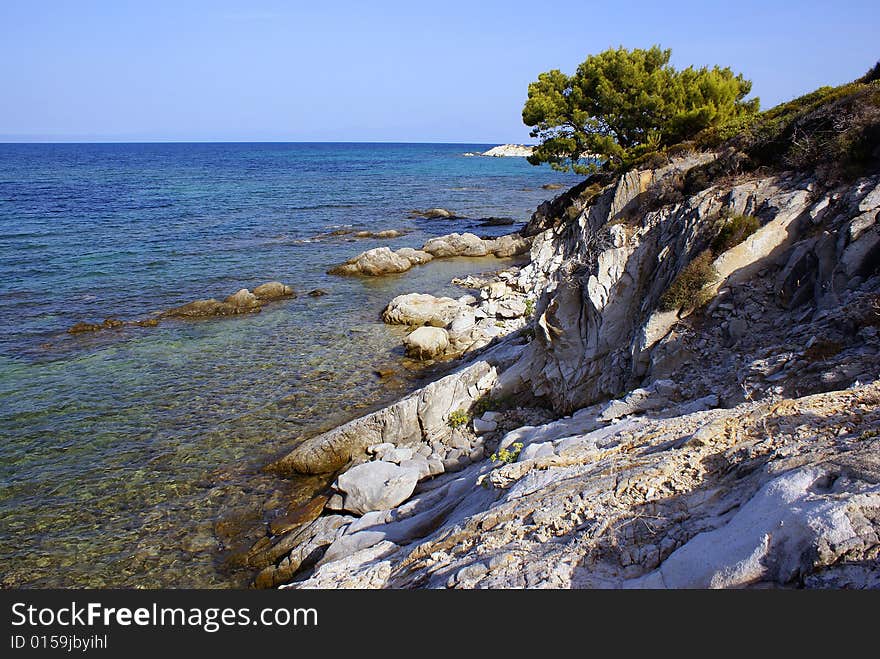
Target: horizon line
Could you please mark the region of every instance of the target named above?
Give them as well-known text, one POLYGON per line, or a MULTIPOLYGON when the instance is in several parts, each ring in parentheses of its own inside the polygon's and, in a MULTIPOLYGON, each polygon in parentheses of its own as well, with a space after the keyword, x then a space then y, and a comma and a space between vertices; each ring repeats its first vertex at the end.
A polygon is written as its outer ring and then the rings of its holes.
POLYGON ((94 140, 65 139, 29 140, 9 140, 0 138, 0 144, 144 144, 426 144, 449 145, 501 145, 512 144, 526 146, 538 146, 523 142, 472 141, 412 141, 390 140, 200 140, 149 139, 135 140, 116 140, 112 139, 94 140))

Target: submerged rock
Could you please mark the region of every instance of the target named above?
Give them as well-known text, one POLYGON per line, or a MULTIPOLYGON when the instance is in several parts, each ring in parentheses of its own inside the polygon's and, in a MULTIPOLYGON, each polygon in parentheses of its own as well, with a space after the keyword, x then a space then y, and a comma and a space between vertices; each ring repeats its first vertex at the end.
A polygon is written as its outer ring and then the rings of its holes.
POLYGON ((274 535, 281 535, 295 528, 309 523, 318 517, 324 509, 328 500, 328 496, 320 495, 307 503, 290 510, 286 515, 276 518, 270 523, 270 532, 274 535))
POLYGON ((314 289, 308 292, 308 296, 315 298, 324 296, 329 294, 329 292, 323 289, 314 289))
POLYGON ((95 332, 104 329, 102 325, 83 322, 78 322, 69 328, 67 332, 71 334, 75 334, 89 332, 95 332))
POLYGON ((199 318, 219 316, 228 316, 260 312, 265 302, 286 297, 296 297, 292 288, 280 282, 274 281, 260 285, 252 292, 244 288, 231 295, 221 302, 215 299, 198 300, 163 312, 161 316, 183 318, 199 318))
POLYGON ((201 318, 219 316, 226 316, 257 312, 261 310, 260 305, 255 306, 251 305, 240 307, 228 302, 223 302, 213 299, 197 300, 163 312, 163 316, 181 318, 201 318))
MULTIPOLYGON (((68 328, 67 333, 72 334, 95 332, 108 329, 119 329, 125 326, 127 323, 121 320, 114 318, 106 318, 99 324, 83 322, 79 322, 68 328)), ((127 324, 130 324, 145 327, 152 327, 158 325, 158 320, 154 319, 146 319, 148 320, 133 321, 127 324)))

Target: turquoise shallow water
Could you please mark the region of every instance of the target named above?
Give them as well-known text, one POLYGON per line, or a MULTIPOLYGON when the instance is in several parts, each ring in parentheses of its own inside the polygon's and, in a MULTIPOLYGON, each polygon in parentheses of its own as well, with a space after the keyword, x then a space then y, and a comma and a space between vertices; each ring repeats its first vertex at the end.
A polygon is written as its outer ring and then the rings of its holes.
POLYGON ((441 261, 381 281, 326 276, 326 269, 360 251, 382 244, 420 246, 427 236, 469 229, 485 235, 510 229, 483 229, 473 222, 411 219, 408 209, 442 206, 473 218, 508 215, 523 221, 549 193, 539 187, 549 182, 572 184, 576 179, 514 159, 461 157, 490 145, 248 144, 0 145, 0 481, 0 584, 7 586, 241 586, 251 576, 224 563, 231 550, 251 542, 274 511, 307 492, 310 482, 282 480, 259 470, 303 436, 347 420, 416 386, 420 375, 401 366, 400 330, 379 323, 378 314, 393 295, 414 291, 461 294, 449 284, 450 278, 501 266, 494 258, 441 261), (108 316, 133 319, 198 298, 218 297, 274 279, 293 285, 300 297, 270 305, 259 315, 193 322, 166 321, 156 328, 130 328, 70 337, 64 330, 77 321, 97 322, 108 316), (389 241, 313 238, 336 228, 408 230, 408 235, 389 241), (391 381, 375 378, 374 369, 391 365, 399 372, 391 381), (330 292, 315 299, 303 294, 317 286, 330 292))

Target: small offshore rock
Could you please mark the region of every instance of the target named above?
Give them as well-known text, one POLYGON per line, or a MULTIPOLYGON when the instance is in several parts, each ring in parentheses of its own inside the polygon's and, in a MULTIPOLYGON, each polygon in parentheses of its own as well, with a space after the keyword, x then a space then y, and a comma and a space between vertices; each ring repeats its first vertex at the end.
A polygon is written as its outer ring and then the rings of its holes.
POLYGON ((265 300, 272 300, 295 295, 293 288, 277 281, 272 281, 260 285, 253 289, 253 295, 257 298, 265 300))
POLYGON ((453 219, 459 217, 458 215, 453 212, 443 208, 431 208, 424 210, 414 210, 410 211, 410 215, 430 219, 453 219))
POLYGON ((412 263, 406 258, 395 253, 388 247, 378 247, 364 252, 340 265, 329 270, 327 274, 379 276, 404 272, 412 268, 412 263))
POLYGON ((103 329, 102 325, 94 324, 83 322, 79 322, 71 326, 67 331, 68 333, 73 334, 89 332, 94 332, 103 329))
POLYGON ((390 239, 402 236, 405 232, 393 229, 383 230, 375 232, 371 231, 358 231, 351 234, 356 238, 365 238, 386 239, 390 239))

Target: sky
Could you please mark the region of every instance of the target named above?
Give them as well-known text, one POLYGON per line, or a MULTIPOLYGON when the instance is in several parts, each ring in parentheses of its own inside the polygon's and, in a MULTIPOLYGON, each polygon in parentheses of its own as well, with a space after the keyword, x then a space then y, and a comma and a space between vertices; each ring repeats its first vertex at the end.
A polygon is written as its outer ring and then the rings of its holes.
POLYGON ((500 143, 531 141, 520 116, 528 85, 542 71, 557 68, 570 74, 586 56, 616 46, 648 48, 655 43, 672 50, 672 63, 678 67, 720 64, 746 75, 765 108, 825 85, 836 85, 858 78, 880 58, 880 1, 696 1, 484 0, 405 1, 293 0, 0 0, 0 141, 370 141, 500 143))

